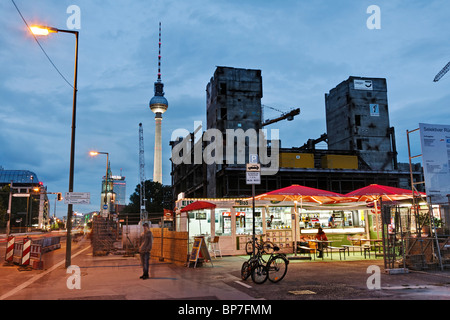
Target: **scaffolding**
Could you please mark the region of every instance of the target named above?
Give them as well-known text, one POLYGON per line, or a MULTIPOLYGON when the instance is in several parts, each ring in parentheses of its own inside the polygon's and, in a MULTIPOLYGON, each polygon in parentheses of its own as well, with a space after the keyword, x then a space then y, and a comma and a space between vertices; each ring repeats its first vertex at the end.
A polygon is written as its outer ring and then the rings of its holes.
POLYGON ((386 270, 392 270, 398 268, 405 270, 408 268, 418 270, 443 269, 450 266, 450 238, 448 230, 444 228, 438 228, 437 223, 443 220, 436 218, 441 215, 434 212, 437 210, 441 210, 442 204, 433 204, 431 197, 425 197, 417 190, 416 186, 426 182, 413 180, 412 159, 420 157, 423 155, 411 155, 410 139, 408 135, 419 130, 419 128, 411 131, 407 131, 407 137, 412 197, 411 203, 383 203, 382 207, 383 255, 386 270))

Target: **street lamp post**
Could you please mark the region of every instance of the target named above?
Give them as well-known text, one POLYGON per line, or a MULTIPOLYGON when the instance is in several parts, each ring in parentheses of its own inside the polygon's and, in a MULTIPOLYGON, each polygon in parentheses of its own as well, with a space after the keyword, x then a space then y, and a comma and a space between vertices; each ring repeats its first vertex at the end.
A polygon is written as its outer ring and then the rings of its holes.
MULTIPOLYGON (((104 201, 104 205, 107 205, 107 199, 108 177, 109 159, 109 154, 108 152, 104 152, 92 151, 90 153, 91 156, 96 156, 100 154, 105 154, 107 158, 106 159, 106 167, 105 184, 105 192, 104 201)), ((106 210, 105 208, 104 210, 106 210)))
MULTIPOLYGON (((56 33, 60 32, 65 33, 70 33, 75 35, 75 56, 74 75, 73 98, 71 141, 70 168, 69 177, 69 192, 73 192, 74 180, 74 166, 75 144, 76 113, 77 89, 78 63, 78 52, 79 32, 72 30, 65 30, 48 27, 31 26, 30 29, 33 34, 36 35, 46 36, 50 33, 56 33)), ((67 232, 66 255, 66 263, 65 265, 67 269, 71 264, 71 246, 72 238, 71 233, 72 225, 73 205, 68 203, 67 220, 67 232)))

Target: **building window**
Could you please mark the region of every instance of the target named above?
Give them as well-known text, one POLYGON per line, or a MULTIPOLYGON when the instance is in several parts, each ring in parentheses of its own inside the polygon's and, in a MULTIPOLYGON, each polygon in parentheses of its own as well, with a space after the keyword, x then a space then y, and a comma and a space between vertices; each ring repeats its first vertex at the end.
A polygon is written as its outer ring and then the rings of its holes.
POLYGON ((363 149, 362 144, 362 140, 361 139, 357 139, 357 148, 358 150, 362 150, 363 149))
POLYGON ((361 115, 355 115, 355 126, 361 126, 361 115))

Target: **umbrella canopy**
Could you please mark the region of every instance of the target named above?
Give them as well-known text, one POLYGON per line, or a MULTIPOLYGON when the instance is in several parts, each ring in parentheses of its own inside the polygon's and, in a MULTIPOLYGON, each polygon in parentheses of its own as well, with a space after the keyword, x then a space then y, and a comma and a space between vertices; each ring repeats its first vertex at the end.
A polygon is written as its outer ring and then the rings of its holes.
POLYGON ((298 185, 292 185, 287 187, 256 196, 255 199, 260 200, 291 201, 319 203, 327 202, 340 199, 344 197, 344 196, 338 193, 328 191, 309 187, 298 185))
POLYGON ((197 201, 188 205, 182 209, 181 208, 181 212, 185 212, 198 210, 207 209, 211 209, 216 207, 216 205, 212 203, 204 201, 197 201))
MULTIPOLYGON (((355 199, 358 201, 362 201, 371 202, 379 199, 380 198, 384 201, 393 201, 409 199, 413 198, 413 194, 411 190, 375 184, 371 184, 371 185, 355 190, 345 195, 345 197, 350 197, 355 199)), ((426 196, 425 193, 415 191, 414 196, 426 196)))

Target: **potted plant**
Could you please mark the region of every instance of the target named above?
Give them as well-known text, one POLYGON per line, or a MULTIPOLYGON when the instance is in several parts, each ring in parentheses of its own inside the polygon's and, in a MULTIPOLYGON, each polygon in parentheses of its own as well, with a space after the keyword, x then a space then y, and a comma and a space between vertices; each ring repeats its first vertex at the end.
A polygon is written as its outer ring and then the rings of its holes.
POLYGON ((420 212, 416 217, 417 221, 417 225, 420 230, 421 228, 421 234, 426 237, 430 235, 431 235, 430 230, 430 216, 428 211, 426 212, 420 212))

